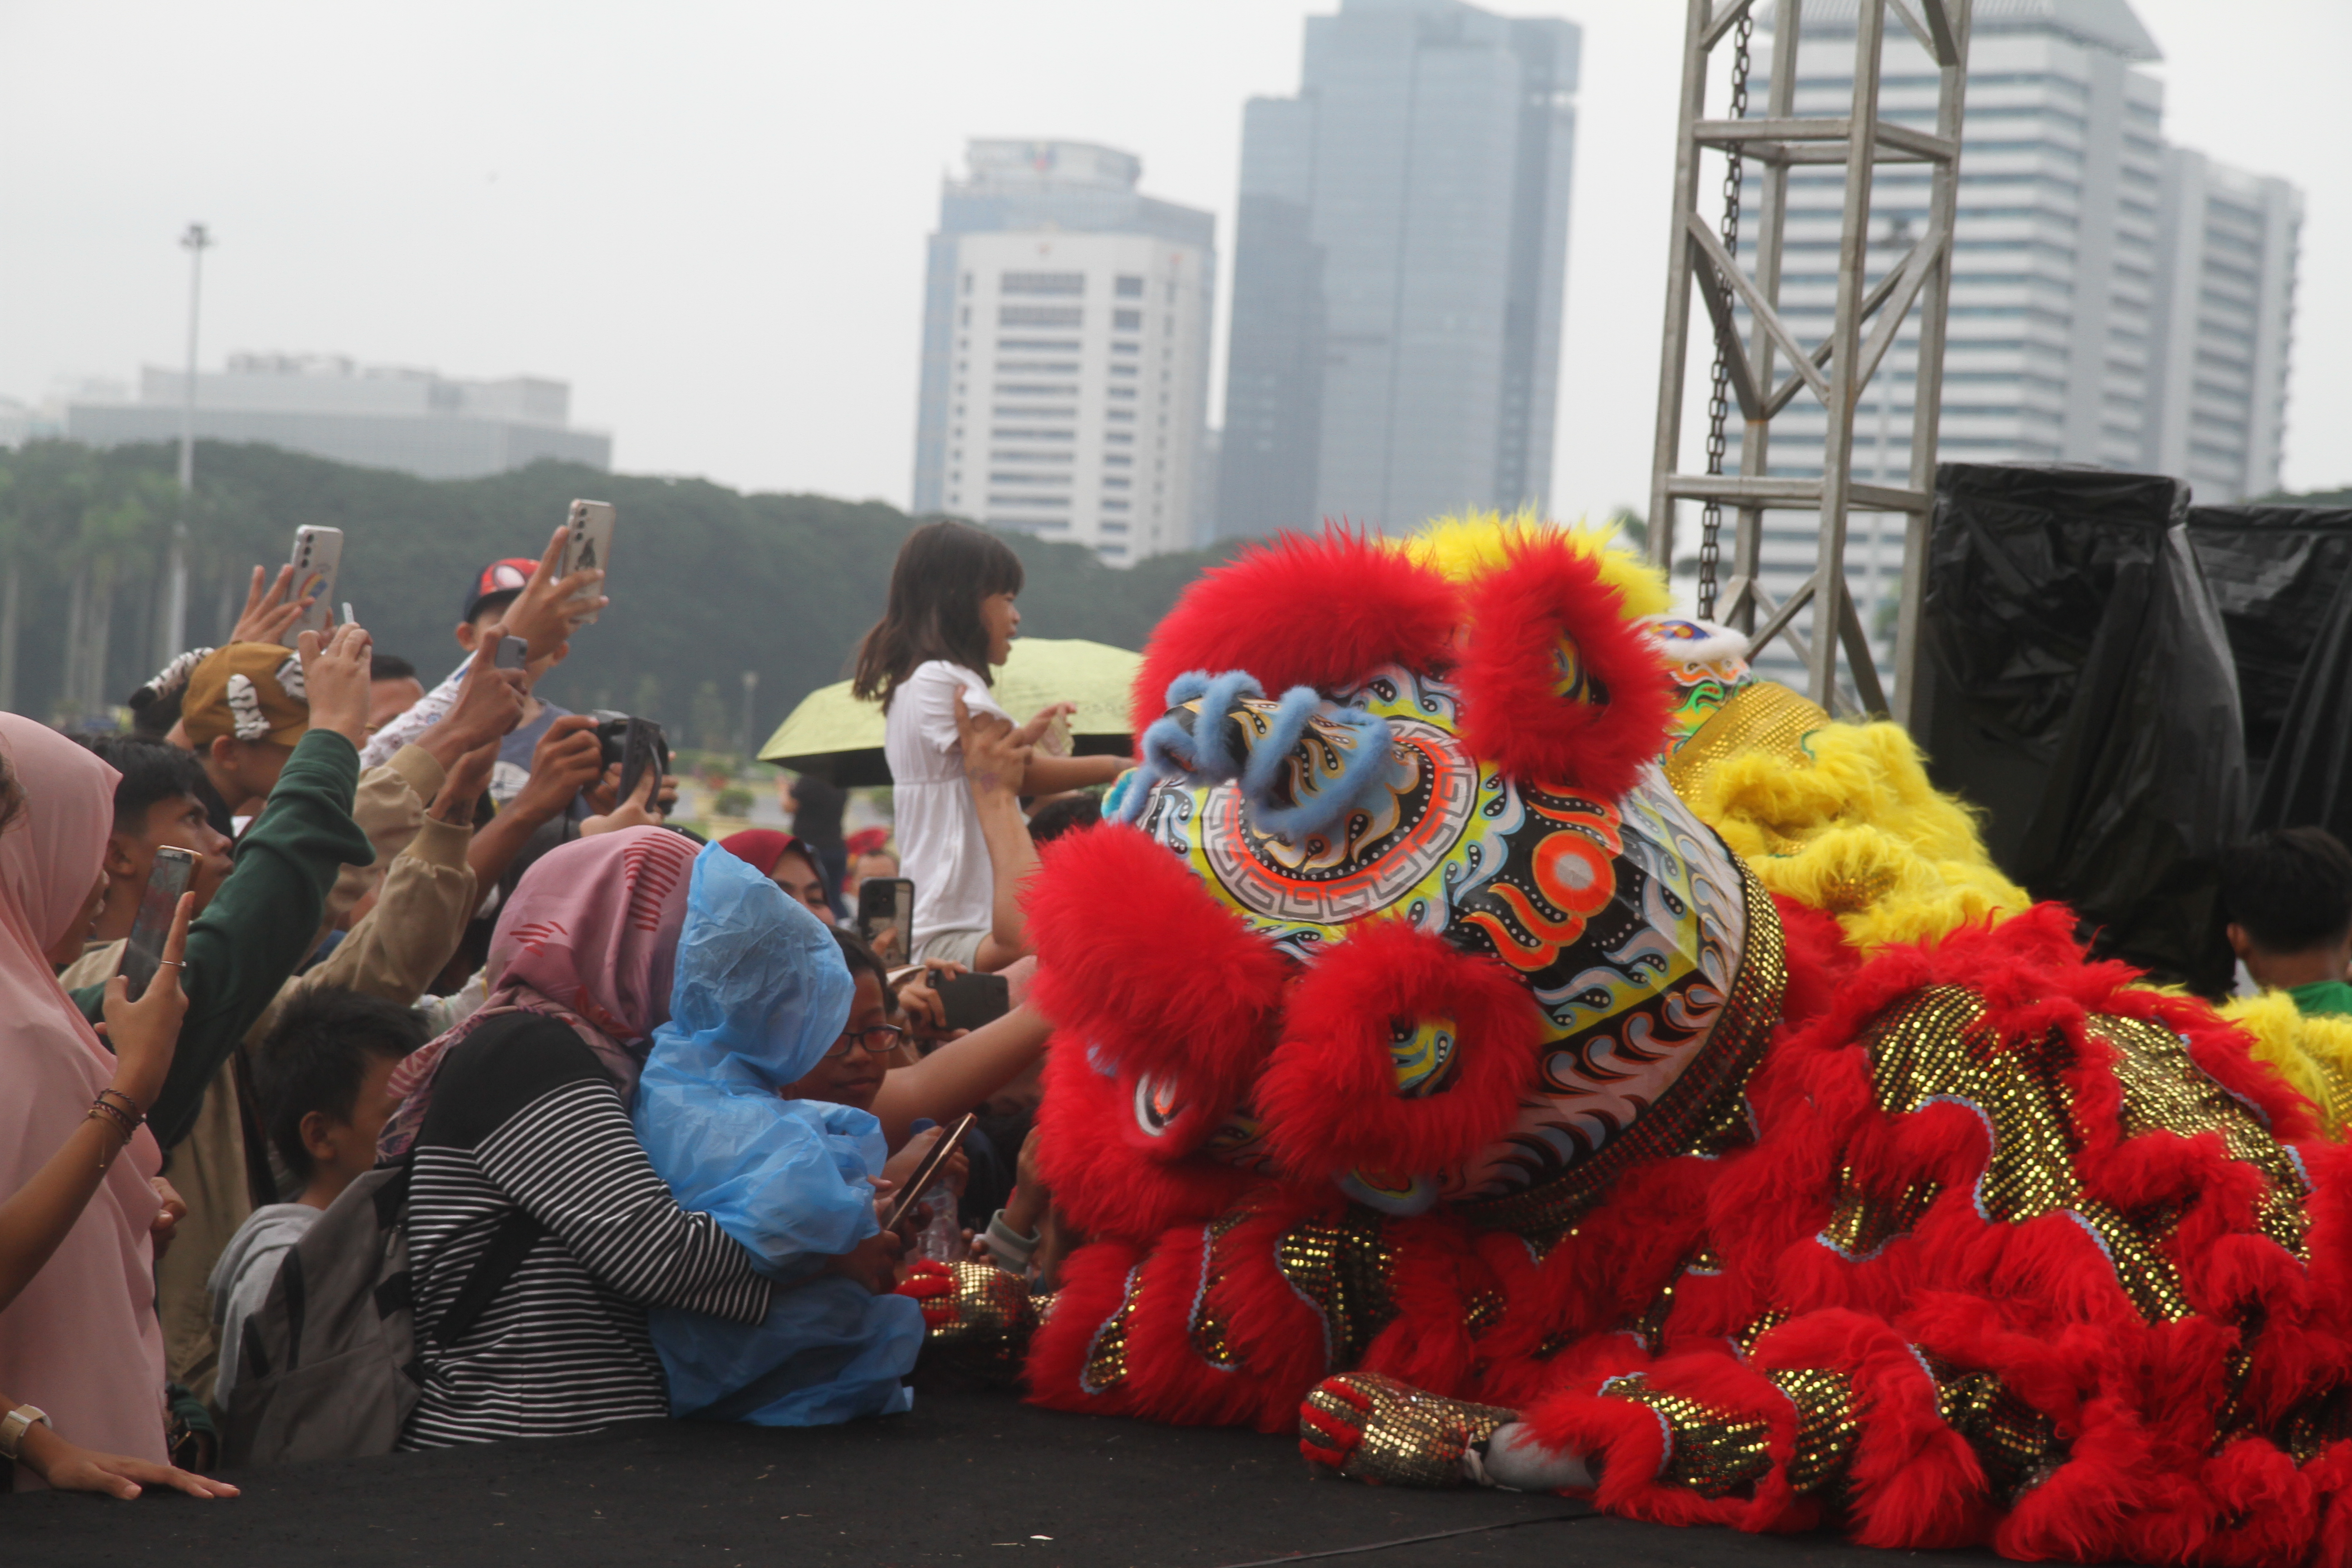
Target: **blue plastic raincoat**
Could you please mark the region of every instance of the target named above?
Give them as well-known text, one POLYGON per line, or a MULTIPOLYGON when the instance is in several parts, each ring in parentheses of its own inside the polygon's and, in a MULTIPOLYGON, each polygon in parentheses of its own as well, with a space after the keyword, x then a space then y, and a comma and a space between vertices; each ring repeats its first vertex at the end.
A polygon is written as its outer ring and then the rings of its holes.
POLYGON ((877 1121, 856 1108, 779 1098, 779 1090, 812 1070, 845 1026, 856 988, 835 941, 813 915, 745 863, 713 844, 695 860, 668 1021, 656 1032, 632 1112, 638 1139, 682 1208, 709 1213, 779 1287, 762 1322, 745 1326, 681 1309, 652 1308, 648 1322, 667 1376, 673 1415, 774 1426, 815 1426, 908 1409, 912 1399, 899 1380, 912 1369, 925 1332, 919 1306, 902 1296, 876 1296, 822 1268, 877 1230, 872 1186, 887 1153, 877 1121))

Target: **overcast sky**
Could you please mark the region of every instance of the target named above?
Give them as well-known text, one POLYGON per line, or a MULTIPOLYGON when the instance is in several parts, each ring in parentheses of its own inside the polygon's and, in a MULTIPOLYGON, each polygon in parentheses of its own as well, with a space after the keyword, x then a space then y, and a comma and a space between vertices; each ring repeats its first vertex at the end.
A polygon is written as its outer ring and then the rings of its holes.
MULTIPOLYGON (((1214 209, 1227 279, 1242 100, 1296 89, 1302 17, 1338 0, 797 0, 635 3, 0 0, 0 394, 37 402, 62 375, 122 378, 184 355, 186 261, 173 239, 191 218, 209 224, 202 360, 241 350, 331 352, 471 377, 537 373, 572 383, 575 420, 613 431, 617 467, 705 476, 733 486, 908 500, 922 263, 940 181, 973 134, 1094 139, 1139 153, 1151 194, 1214 209)), ((1681 7, 1672 0, 1514 1, 1495 10, 1571 16, 1585 27, 1553 510, 1598 512, 1646 495, 1681 7)), ((2134 0, 2167 52, 2167 136, 2231 163, 2290 178, 2307 199, 2284 477, 2296 489, 2352 483, 2352 303, 2333 281, 2352 267, 2352 163, 2341 151, 2342 78, 2352 58, 2352 6, 2342 0, 2134 0)))

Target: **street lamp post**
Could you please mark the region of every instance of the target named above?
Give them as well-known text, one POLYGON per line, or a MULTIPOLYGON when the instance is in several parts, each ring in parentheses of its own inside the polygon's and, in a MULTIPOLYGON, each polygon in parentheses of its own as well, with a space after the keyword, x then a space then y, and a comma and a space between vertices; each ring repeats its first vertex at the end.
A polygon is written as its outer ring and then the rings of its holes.
POLYGON ((189 252, 191 263, 186 363, 184 381, 178 478, 181 494, 180 515, 173 524, 169 548, 158 666, 174 658, 186 647, 187 555, 194 470, 194 416, 196 385, 202 255, 213 243, 205 225, 191 222, 178 242, 189 252))
POLYGON ((741 755, 747 763, 751 760, 756 741, 754 727, 754 695, 758 680, 757 671, 746 670, 741 672, 740 678, 743 696, 741 755))

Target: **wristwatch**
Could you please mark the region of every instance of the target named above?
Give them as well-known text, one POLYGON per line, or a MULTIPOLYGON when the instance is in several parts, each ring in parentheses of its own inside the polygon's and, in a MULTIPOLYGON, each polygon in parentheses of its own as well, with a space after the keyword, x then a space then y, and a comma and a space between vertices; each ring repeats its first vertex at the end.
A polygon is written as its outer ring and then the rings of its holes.
POLYGON ((21 1441, 31 1426, 37 1422, 46 1426, 52 1425, 47 1412, 28 1404, 17 1405, 0 1419, 0 1458, 13 1461, 16 1459, 21 1441))

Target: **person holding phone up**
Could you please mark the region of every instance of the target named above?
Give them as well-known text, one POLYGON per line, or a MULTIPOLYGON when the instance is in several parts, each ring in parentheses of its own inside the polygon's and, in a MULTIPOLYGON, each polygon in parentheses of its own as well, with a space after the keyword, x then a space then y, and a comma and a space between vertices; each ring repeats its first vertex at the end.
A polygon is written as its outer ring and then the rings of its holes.
POLYGON ((113 771, 85 750, 29 719, 0 713, 0 1457, 51 1487, 134 1498, 146 1483, 172 1486, 198 1497, 234 1496, 236 1489, 195 1478, 166 1463, 163 1343, 151 1291, 140 1288, 178 1216, 169 1188, 156 1182, 162 1153, 142 1121, 164 1083, 187 1005, 178 982, 194 900, 182 899, 152 982, 135 1004, 120 977, 109 985, 102 1013, 111 1053, 55 981, 56 958, 77 953, 103 899, 101 861, 112 816, 113 771))

